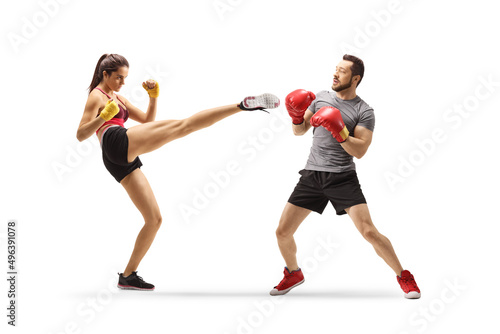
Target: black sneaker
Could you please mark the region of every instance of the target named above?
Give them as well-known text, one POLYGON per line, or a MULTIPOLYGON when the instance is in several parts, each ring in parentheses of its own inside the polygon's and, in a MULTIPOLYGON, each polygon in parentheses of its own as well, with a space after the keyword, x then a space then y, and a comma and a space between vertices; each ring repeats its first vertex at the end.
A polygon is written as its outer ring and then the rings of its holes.
POLYGON ((119 277, 118 288, 122 289, 137 290, 144 290, 151 291, 155 289, 154 285, 149 283, 146 283, 141 277, 137 275, 137 271, 134 271, 133 273, 126 277, 123 276, 123 273, 119 273, 119 277))
POLYGON ((263 110, 267 112, 265 108, 271 109, 276 108, 280 105, 280 101, 278 97, 272 94, 263 94, 256 96, 248 96, 243 99, 243 101, 238 105, 239 109, 252 111, 253 110, 263 110))

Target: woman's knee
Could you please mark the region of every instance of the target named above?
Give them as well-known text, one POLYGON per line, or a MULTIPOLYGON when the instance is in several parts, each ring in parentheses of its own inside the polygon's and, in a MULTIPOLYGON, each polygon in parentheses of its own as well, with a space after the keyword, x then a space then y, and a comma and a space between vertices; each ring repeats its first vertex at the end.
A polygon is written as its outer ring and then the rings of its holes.
POLYGON ((161 226, 162 222, 162 218, 161 214, 157 214, 147 219, 145 219, 145 223, 146 225, 150 225, 154 227, 158 228, 161 226))
POLYGON ((185 136, 195 131, 194 125, 193 122, 190 117, 189 118, 178 120, 175 121, 174 128, 175 133, 177 133, 177 137, 180 138, 185 136))

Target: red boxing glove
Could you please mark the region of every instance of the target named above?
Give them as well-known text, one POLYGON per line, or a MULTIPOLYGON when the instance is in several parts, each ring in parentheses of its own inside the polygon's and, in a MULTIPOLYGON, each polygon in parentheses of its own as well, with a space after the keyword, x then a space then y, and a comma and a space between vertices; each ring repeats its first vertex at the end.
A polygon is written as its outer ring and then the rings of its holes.
POLYGON ((314 115, 311 119, 310 122, 313 127, 323 126, 327 130, 332 133, 333 137, 340 143, 345 142, 349 136, 349 132, 345 125, 340 112, 337 108, 327 106, 319 109, 314 115))
POLYGON ((288 112, 292 119, 293 124, 301 124, 304 120, 304 116, 305 112, 309 106, 316 97, 313 93, 302 89, 298 89, 288 94, 285 100, 285 104, 288 112))

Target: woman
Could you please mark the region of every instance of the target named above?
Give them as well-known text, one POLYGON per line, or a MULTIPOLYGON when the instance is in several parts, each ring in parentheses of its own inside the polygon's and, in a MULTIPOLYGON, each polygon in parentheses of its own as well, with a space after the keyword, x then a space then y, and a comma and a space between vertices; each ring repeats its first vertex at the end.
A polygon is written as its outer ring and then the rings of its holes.
POLYGON ((149 183, 140 168, 142 164, 139 156, 157 149, 169 142, 210 126, 221 120, 242 110, 262 110, 266 108, 275 108, 279 106, 279 99, 271 94, 245 97, 240 104, 234 104, 201 111, 185 119, 156 121, 157 101, 159 94, 159 84, 152 79, 142 83, 150 98, 148 108, 145 113, 133 105, 124 97, 115 93, 120 91, 128 74, 129 65, 125 57, 115 54, 104 54, 98 61, 89 90, 89 95, 77 133, 77 140, 82 141, 89 138, 95 131, 101 144, 104 164, 108 171, 125 189, 133 202, 143 216, 145 223, 137 238, 133 252, 126 268, 119 276, 118 287, 124 289, 154 290, 154 284, 146 283, 137 273, 138 265, 150 247, 161 224, 162 220, 159 207, 149 183), (142 124, 126 129, 123 124, 130 118, 142 124))

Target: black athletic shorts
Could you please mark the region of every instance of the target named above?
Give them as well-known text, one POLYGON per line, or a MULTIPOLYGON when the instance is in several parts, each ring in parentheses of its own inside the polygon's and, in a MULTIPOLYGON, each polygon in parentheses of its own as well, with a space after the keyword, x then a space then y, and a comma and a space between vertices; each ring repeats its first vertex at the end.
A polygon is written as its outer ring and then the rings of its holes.
POLYGON ((106 129, 101 139, 102 155, 104 164, 106 168, 115 179, 119 182, 129 174, 133 172, 137 168, 141 168, 142 163, 138 156, 133 162, 128 163, 128 136, 126 135, 127 129, 120 126, 113 126, 106 129))
POLYGON ((367 203, 361 189, 355 170, 351 171, 338 173, 308 170, 303 169, 298 173, 302 175, 288 201, 290 203, 322 214, 329 201, 331 202, 336 211, 337 215, 341 215, 346 214, 345 209, 358 204, 367 203))

